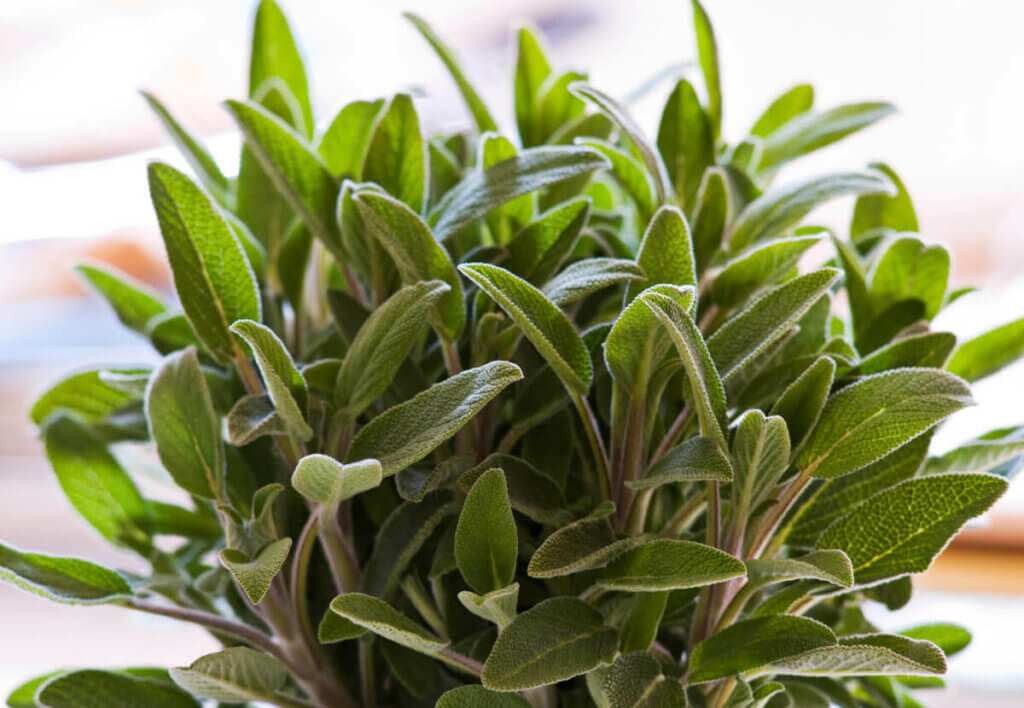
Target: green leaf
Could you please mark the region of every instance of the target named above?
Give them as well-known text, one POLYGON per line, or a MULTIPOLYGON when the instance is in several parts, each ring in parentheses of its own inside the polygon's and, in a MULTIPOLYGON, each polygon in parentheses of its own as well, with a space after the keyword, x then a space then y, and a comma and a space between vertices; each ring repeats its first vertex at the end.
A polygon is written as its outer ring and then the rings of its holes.
POLYGON ((98 423, 137 400, 137 396, 110 385, 104 379, 109 373, 137 374, 148 375, 145 369, 91 369, 70 375, 54 384, 36 400, 30 411, 30 419, 37 425, 41 425, 50 415, 59 410, 66 410, 87 423, 98 423))
POLYGON ((734 259, 726 263, 711 283, 711 296, 715 303, 724 308, 729 308, 739 305, 759 289, 771 283, 777 278, 793 268, 802 254, 821 240, 821 233, 809 235, 779 238, 760 244, 755 245, 734 259))
POLYGON ((327 128, 319 142, 317 150, 331 174, 337 177, 361 180, 366 156, 377 120, 385 104, 384 98, 373 101, 354 101, 345 105, 327 128))
POLYGON ((378 184, 388 193, 418 213, 423 212, 426 196, 426 154, 418 117, 411 97, 406 94, 397 94, 391 101, 387 109, 377 123, 367 151, 362 170, 362 180, 378 184))
POLYGON ((869 293, 875 311, 880 312, 900 301, 912 298, 920 299, 925 305, 924 317, 930 320, 938 313, 945 301, 950 268, 950 253, 941 245, 926 246, 918 237, 903 236, 886 243, 869 275, 869 293))
POLYGON ((642 537, 627 538, 617 541, 607 519, 614 511, 614 504, 606 501, 587 516, 559 529, 546 538, 533 554, 528 567, 528 575, 537 578, 557 577, 602 567, 608 564, 611 560, 631 547, 646 540, 642 537))
POLYGON ((251 701, 263 701, 275 703, 276 694, 285 686, 289 676, 286 668, 276 659, 263 653, 240 645, 202 656, 187 667, 171 668, 169 672, 173 681, 191 694, 227 703, 241 703, 251 701))
POLYGON ((858 198, 855 204, 849 233, 851 238, 883 228, 891 229, 896 232, 919 232, 919 226, 914 208, 906 188, 896 173, 884 163, 871 163, 870 167, 885 174, 897 189, 895 196, 877 195, 865 195, 858 198))
POLYGON ((462 285, 449 255, 435 239, 426 223, 406 205, 391 197, 370 191, 362 190, 356 193, 356 204, 369 231, 392 258, 405 284, 410 285, 423 281, 441 280, 449 286, 450 290, 442 294, 437 301, 436 308, 430 318, 432 324, 445 339, 457 340, 463 328, 465 319, 462 285))
MULTIPOLYGON (((533 218, 535 209, 535 195, 527 194, 510 201, 492 212, 490 218, 492 237, 499 243, 505 243, 511 235, 507 232, 510 226, 518 228, 530 223, 533 218)), ((481 136, 478 152, 478 160, 480 168, 485 170, 505 160, 514 158, 518 151, 510 139, 495 133, 488 133, 481 136)))
POLYGON ((227 179, 215 161, 197 139, 182 126, 159 100, 150 92, 142 90, 141 94, 154 112, 178 149, 182 154, 207 191, 223 206, 231 201, 230 187, 227 179))
POLYGON ((521 26, 517 34, 517 57, 514 81, 514 102, 517 127, 521 142, 524 147, 531 147, 543 142, 543 136, 539 135, 539 122, 537 114, 541 88, 551 73, 551 68, 540 39, 531 27, 521 26))
POLYGON ((548 279, 574 247, 590 213, 590 201, 586 198, 576 198, 554 207, 543 214, 515 235, 507 245, 508 257, 505 264, 508 269, 534 283, 541 283, 548 279))
POLYGON ((578 121, 584 118, 586 104, 568 89, 576 81, 586 80, 588 75, 573 71, 566 71, 557 76, 551 75, 542 86, 542 92, 538 99, 536 110, 537 135, 543 136, 543 141, 550 144, 556 144, 560 141, 564 144, 572 143, 566 139, 566 133, 578 126, 578 121))
POLYGON ((632 548, 617 557, 607 566, 600 582, 601 586, 609 589, 630 592, 655 592, 704 586, 743 576, 746 572, 743 563, 729 554, 707 545, 689 541, 670 539, 655 539, 632 548))
POLYGON ((697 412, 701 435, 708 437, 724 448, 727 424, 725 395, 721 379, 702 336, 689 313, 671 298, 655 292, 648 291, 640 298, 658 318, 669 334, 681 359, 689 380, 693 396, 692 404, 697 412))
POLYGON ((792 160, 838 141, 847 136, 871 125, 895 112, 895 106, 884 102, 846 104, 823 112, 806 111, 788 121, 764 137, 764 145, 758 170, 774 169, 792 160))
POLYGON ((814 428, 823 410, 834 379, 836 364, 830 357, 821 356, 795 380, 790 384, 772 406, 771 414, 780 416, 785 420, 792 450, 796 450, 814 428))
POLYGON ((243 447, 260 437, 266 435, 282 435, 286 433, 284 425, 269 396, 265 395, 246 395, 239 399, 226 416, 227 440, 236 447, 243 447))
POLYGON ((317 639, 322 644, 332 644, 360 637, 368 632, 365 628, 352 622, 328 609, 324 615, 318 627, 317 639))
POLYGON ((496 624, 500 630, 504 629, 516 616, 519 588, 519 583, 512 584, 481 595, 468 591, 460 591, 457 597, 463 606, 471 613, 487 621, 496 624))
POLYGON ((251 557, 242 551, 230 548, 221 550, 220 559, 222 563, 237 581, 244 591, 250 602, 259 604, 269 589, 273 580, 287 559, 292 542, 290 538, 282 538, 267 545, 251 557))
POLYGON ((705 171, 692 221, 692 239, 697 272, 703 273, 714 255, 723 244, 729 211, 729 194, 725 173, 719 168, 711 168, 705 171))
POLYGON ((771 134, 796 117, 810 110, 813 104, 814 96, 814 88, 809 84, 799 84, 788 90, 773 101, 757 120, 750 130, 750 135, 764 138, 771 134))
POLYGON ((422 653, 435 655, 448 646, 448 642, 434 636, 421 626, 403 615, 383 600, 360 593, 346 593, 336 597, 330 604, 331 611, 383 638, 422 653))
POLYGON ((434 708, 529 708, 530 704, 527 700, 515 694, 492 691, 480 685, 464 685, 450 690, 441 695, 434 708))
POLYGON ((687 285, 696 286, 697 282, 693 249, 689 227, 684 215, 677 207, 664 206, 659 209, 650 222, 639 247, 636 258, 637 264, 646 273, 646 280, 627 285, 627 299, 632 299, 629 294, 638 292, 651 285, 664 284, 683 286, 687 285))
POLYGON ((410 400, 389 409, 376 417, 357 434, 350 447, 347 458, 351 460, 374 458, 381 462, 384 476, 389 476, 420 460, 453 435, 508 385, 523 378, 518 366, 506 361, 494 361, 483 366, 467 370, 432 386, 410 400))
POLYGON ((694 648, 689 661, 689 682, 695 684, 742 673, 769 665, 773 665, 780 660, 823 647, 835 647, 836 637, 828 627, 814 620, 797 616, 776 615, 739 621, 702 641, 694 648))
POLYGON ((495 453, 490 455, 472 469, 458 477, 457 485, 464 491, 468 491, 482 473, 494 467, 500 467, 505 475, 512 508, 530 518, 545 524, 560 525, 566 522, 571 516, 567 510, 567 503, 560 487, 556 481, 523 459, 502 453, 495 453))
POLYGON ((697 481, 708 481, 731 482, 733 478, 733 468, 730 460, 714 440, 700 435, 688 439, 670 450, 651 466, 646 477, 635 481, 627 481, 626 485, 634 489, 653 489, 667 484, 697 481))
POLYGON ((429 314, 442 296, 451 289, 442 281, 417 282, 401 289, 376 309, 359 329, 345 356, 337 377, 335 400, 352 420, 387 390, 410 351, 422 334, 429 314))
POLYGON ((250 96, 255 96, 269 79, 276 78, 282 81, 297 102, 301 116, 301 133, 308 138, 313 133, 314 125, 305 69, 286 19, 276 2, 272 0, 262 0, 257 11, 253 32, 252 48, 249 70, 249 82, 250 96))
POLYGON ((435 237, 440 241, 444 241, 495 209, 518 197, 548 186, 610 166, 607 159, 594 149, 585 147, 552 146, 528 149, 485 170, 472 170, 432 209, 430 219, 435 237))
POLYGON ((143 550, 148 546, 148 536, 138 526, 148 515, 146 504, 131 479, 106 447, 85 425, 70 417, 62 415, 49 420, 43 431, 43 440, 47 456, 63 491, 74 508, 109 542, 143 550))
POLYGON ((195 348, 190 348, 167 356, 153 374, 146 392, 146 415, 160 460, 177 484, 192 494, 208 498, 219 498, 224 492, 224 455, 220 421, 214 410, 210 392, 200 367, 195 348))
POLYGON ((23 552, 0 543, 0 578, 21 588, 57 602, 69 604, 98 604, 123 602, 133 596, 131 588, 120 574, 84 560, 23 552))
POLYGON ((293 488, 309 500, 330 507, 335 507, 347 499, 379 486, 382 479, 382 470, 379 461, 369 459, 347 464, 342 464, 327 455, 319 454, 311 454, 300 459, 291 478, 293 488))
POLYGON ((377 532, 374 549, 363 571, 361 590, 370 594, 386 598, 396 587, 416 555, 442 522, 457 510, 451 491, 442 489, 427 494, 420 503, 405 502, 390 513, 377 532))
POLYGON ((655 658, 646 653, 622 654, 605 673, 600 685, 601 692, 607 703, 608 708, 684 708, 688 705, 685 690, 678 682, 663 675, 661 667, 655 658))
POLYGON ((770 290, 720 326, 707 341, 707 347, 724 380, 728 381, 784 335, 820 298, 838 278, 840 272, 829 267, 797 277, 770 290))
POLYGON ((40 708, 98 708, 102 706, 117 706, 121 708, 199 708, 198 702, 188 694, 172 684, 142 676, 134 676, 124 672, 88 669, 61 673, 42 684, 36 694, 34 704, 40 708))
POLYGON ((951 414, 971 403, 970 391, 962 380, 945 372, 933 369, 907 368, 866 377, 830 397, 817 423, 797 461, 797 465, 808 474, 824 478, 836 477, 853 472, 875 461, 920 435, 951 414))
POLYGON ((160 163, 151 163, 148 170, 150 193, 156 211, 177 291, 186 315, 196 334, 210 352, 221 361, 229 361, 235 353, 235 346, 228 328, 236 319, 261 319, 260 295, 255 277, 237 237, 206 195, 185 176, 170 166, 160 163))
POLYGON ((590 147, 598 151, 608 159, 611 166, 610 171, 636 205, 639 212, 639 222, 645 223, 655 211, 656 197, 653 186, 644 167, 625 151, 603 140, 595 138, 577 138, 575 144, 590 147))
POLYGON ((576 262, 563 269, 559 274, 545 285, 543 292, 550 301, 559 307, 575 302, 610 286, 625 282, 642 280, 645 272, 631 260, 614 258, 588 258, 576 262))
POLYGON ((264 325, 250 320, 244 320, 233 323, 230 330, 245 340, 253 352, 268 393, 287 433, 296 439, 305 442, 312 438, 313 432, 302 414, 307 405, 308 389, 305 380, 300 373, 285 346, 273 331, 264 325))
POLYGON ((75 270, 110 304, 120 322, 125 326, 141 334, 145 334, 147 325, 152 318, 167 311, 167 307, 157 294, 145 285, 124 274, 104 266, 80 264, 75 266, 75 270))
POLYGON ((675 188, 677 202, 691 214, 696 206, 698 193, 706 169, 715 164, 715 128, 702 107, 693 86, 686 79, 680 79, 666 102, 661 116, 656 143, 670 179, 675 188))
POLYGON ((775 674, 835 676, 911 675, 927 675, 942 674, 946 672, 946 662, 941 650, 932 643, 889 634, 865 634, 840 637, 838 646, 819 648, 771 662, 766 669, 775 674))
POLYGON ((486 594, 509 585, 514 578, 518 545, 516 524, 513 518, 505 476, 501 469, 493 468, 482 474, 474 484, 466 498, 460 514, 455 537, 455 552, 459 570, 468 584, 479 594, 486 594))
POLYGON ((647 651, 655 640, 664 615, 670 592, 645 592, 634 594, 630 602, 628 613, 620 624, 620 652, 624 654, 635 651, 647 651))
POLYGON ((658 205, 667 203, 672 189, 665 167, 655 149, 647 140, 640 129, 620 104, 606 94, 584 82, 574 82, 569 88, 573 93, 590 102, 617 125, 632 144, 652 178, 658 205))
POLYGON ((999 466, 1024 454, 1024 441, 1018 428, 1011 433, 994 439, 983 436, 958 447, 940 456, 928 459, 922 473, 926 475, 949 472, 983 472, 990 471, 999 466))
POLYGON ((593 379, 593 369, 589 354, 574 326, 567 316, 531 284, 501 267, 483 263, 468 263, 459 266, 459 270, 492 298, 513 320, 556 373, 568 389, 578 394, 586 394, 593 379))
POLYGON ((707 96, 707 111, 713 130, 713 135, 716 139, 720 132, 722 116, 722 93, 720 84, 719 67, 717 44, 710 21, 701 3, 697 0, 692 1, 694 26, 698 56, 707 96))
POLYGON ((1017 360, 1024 355, 1024 317, 980 335, 961 344, 953 355, 947 367, 949 371, 971 382, 976 381, 996 373, 1017 360))
POLYGON ((914 367, 944 368, 956 344, 956 337, 949 332, 927 332, 902 337, 881 348, 877 349, 858 363, 847 375, 870 375, 897 368, 914 367))
POLYGON ((972 639, 971 633, 964 627, 950 623, 930 623, 916 626, 899 633, 904 636, 919 640, 927 640, 938 646, 947 657, 957 654, 969 645, 972 639))
POLYGON ((812 178, 769 190, 746 206, 733 222, 728 237, 729 250, 734 253, 741 252, 753 243, 775 237, 795 225, 814 208, 829 200, 852 194, 894 194, 896 190, 883 174, 871 171, 837 173, 812 178))
POLYGON ((426 21, 416 14, 404 11, 403 15, 414 26, 427 41, 444 64, 454 80, 476 124, 479 133, 497 130, 497 126, 485 104, 464 74, 453 52, 440 38, 426 21))
POLYGON ((858 585, 867 585, 909 573, 919 573, 927 570, 933 560, 967 521, 988 509, 1003 493, 1008 485, 1005 479, 985 474, 946 474, 911 479, 876 495, 830 526, 819 539, 818 548, 836 548, 844 550, 851 559, 858 585))
POLYGON ((824 550, 812 552, 800 557, 785 559, 753 559, 745 561, 748 582, 759 584, 784 582, 792 580, 813 579, 848 588, 854 584, 854 575, 851 561, 844 552, 837 550, 824 550))
POLYGON ((38 690, 45 682, 66 672, 61 670, 57 670, 29 680, 16 687, 8 696, 5 705, 9 708, 39 708, 35 700, 35 695, 38 690))
POLYGON ((241 130, 249 148, 280 194, 294 211, 298 213, 313 235, 337 256, 341 254, 337 224, 334 213, 339 188, 330 171, 313 147, 287 124, 261 106, 250 102, 227 101, 226 106, 241 130))
POLYGON ((790 442, 785 420, 779 416, 766 416, 760 410, 754 409, 744 413, 736 423, 731 450, 734 471, 733 496, 737 517, 741 519, 768 497, 789 466, 790 454, 790 442))
POLYGON ((608 663, 616 652, 618 639, 614 629, 603 624, 602 615, 580 599, 568 597, 554 597, 543 601, 518 616, 501 632, 484 665, 481 678, 485 687, 499 691, 518 691, 558 682, 589 672, 603 663, 608 663))

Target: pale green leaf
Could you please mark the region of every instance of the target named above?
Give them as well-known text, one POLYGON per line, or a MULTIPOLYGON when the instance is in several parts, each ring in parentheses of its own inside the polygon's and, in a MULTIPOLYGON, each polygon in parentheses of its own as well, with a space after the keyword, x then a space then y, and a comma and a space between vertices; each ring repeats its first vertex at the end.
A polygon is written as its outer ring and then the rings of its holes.
POLYGON ((324 454, 311 454, 300 459, 293 473, 291 480, 293 488, 309 500, 330 507, 335 507, 345 500, 376 487, 382 482, 382 470, 379 462, 371 459, 344 464, 324 454))
POLYGON ((0 543, 0 578, 23 589, 40 595, 54 601, 69 604, 98 604, 124 602, 133 595, 131 588, 122 576, 115 572, 84 560, 23 552, 0 543))
POLYGON ((345 105, 327 128, 318 144, 318 152, 331 174, 337 177, 361 180, 364 162, 376 122, 385 104, 384 98, 373 101, 354 101, 345 105))
POLYGON ((895 107, 891 104, 883 102, 849 104, 819 112, 808 110, 794 117, 764 137, 764 147, 758 169, 763 170, 774 169, 794 159, 838 141, 844 137, 867 127, 895 112, 895 107))
POLYGON ((538 106, 541 88, 551 73, 551 67, 540 39, 533 28, 522 26, 517 33, 517 56, 514 80, 514 102, 516 121, 521 143, 526 148, 542 143, 544 137, 539 135, 538 106))
POLYGON ((377 123, 369 144, 362 169, 362 179, 377 184, 389 194, 419 213, 423 212, 426 196, 426 154, 424 142, 420 130, 419 120, 411 97, 406 94, 397 94, 377 123))
POLYGON ((578 138, 575 144, 590 147, 598 151, 608 159, 611 166, 610 170, 612 174, 636 205, 639 212, 641 223, 646 222, 655 211, 656 197, 654 190, 647 172, 633 157, 623 150, 603 140, 592 138, 578 138))
POLYGON ((796 117, 808 111, 812 107, 814 98, 814 88, 809 84, 799 84, 788 90, 775 99, 753 125, 750 131, 750 135, 763 138, 771 134, 796 117))
POLYGON ((899 634, 913 639, 930 641, 940 648, 947 657, 957 654, 969 645, 972 640, 972 635, 965 627, 950 623, 928 623, 905 630, 899 634))
POLYGON ((284 687, 288 679, 288 673, 285 667, 273 657, 240 645, 202 656, 187 667, 171 668, 170 675, 174 682, 192 694, 226 703, 239 703, 253 701, 275 702, 275 694, 284 687))
POLYGON ((348 593, 336 596, 330 606, 331 611, 379 636, 419 652, 434 655, 448 646, 448 642, 434 636, 420 625, 403 615, 383 600, 360 593, 348 593))
POLYGON ((664 206, 659 209, 650 222, 639 247, 636 258, 637 264, 645 272, 646 280, 627 285, 627 300, 632 299, 630 293, 634 294, 652 285, 663 284, 682 286, 696 286, 697 282, 693 249, 689 227, 684 215, 677 207, 664 206))
POLYGON ((789 466, 790 452, 790 442, 785 420, 779 416, 766 416, 758 409, 746 411, 737 421, 731 447, 734 475, 732 493, 737 512, 741 517, 756 507, 770 494, 789 466))
POLYGON ((308 138, 313 132, 314 126, 307 79, 303 63, 287 21, 279 6, 272 0, 261 0, 254 24, 249 71, 249 94, 254 98, 270 79, 276 78, 283 82, 299 106, 301 133, 308 138))
POLYGON ((880 247, 880 252, 869 274, 869 294, 875 311, 880 312, 904 299, 917 298, 924 304, 924 315, 929 321, 938 313, 945 301, 950 269, 950 255, 948 250, 940 245, 927 246, 918 238, 911 236, 902 236, 892 240, 880 247))
POLYGON ((106 266, 85 264, 79 264, 74 268, 111 306, 120 322, 131 330, 145 335, 147 325, 152 318, 167 311, 167 306, 158 295, 147 286, 120 272, 106 266))
POLYGON ((849 231, 851 238, 864 234, 868 234, 878 229, 890 229, 897 232, 918 232, 919 228, 917 217, 909 195, 903 183, 895 172, 885 163, 871 163, 870 167, 885 174, 897 189, 895 196, 877 195, 865 195, 858 198, 855 205, 849 231))
POLYGON ((259 604, 270 587, 271 583, 287 559, 292 542, 290 538, 282 538, 267 545, 250 558, 242 551, 230 548, 221 550, 220 560, 242 588, 251 603, 259 604))
POLYGON ((138 374, 148 376, 148 372, 143 369, 120 369, 116 370, 90 369, 72 374, 52 385, 36 400, 30 411, 30 420, 39 426, 52 414, 59 410, 66 410, 87 423, 99 423, 138 399, 138 396, 116 387, 104 380, 105 374, 110 373, 138 374))
POLYGON ((657 138, 657 148, 666 167, 668 176, 674 186, 677 202, 692 215, 697 203, 697 196, 706 169, 715 165, 715 128, 700 103, 693 87, 686 79, 680 79, 665 104, 660 120, 657 138))
POLYGON ((709 19, 701 3, 697 0, 692 0, 693 19, 699 63, 704 81, 707 102, 707 111, 713 130, 713 137, 717 139, 720 132, 722 119, 722 93, 720 82, 718 53, 716 39, 709 19))
POLYGON ((724 265, 722 269, 711 282, 711 296, 715 303, 724 308, 729 308, 739 305, 757 290, 772 283, 776 278, 790 270, 795 265, 802 254, 821 240, 821 233, 813 235, 785 237, 757 244, 724 265))
POLYGON ((959 346, 947 366, 948 370, 968 381, 973 382, 996 373, 1024 356, 1024 317, 996 328, 963 343, 959 346))
POLYGON ((500 631, 506 627, 516 615, 519 587, 517 582, 512 584, 492 591, 484 595, 479 595, 469 591, 462 591, 458 593, 458 600, 471 613, 487 621, 496 624, 500 631))
POLYGON ((806 652, 770 662, 765 670, 776 674, 830 676, 926 675, 942 674, 946 672, 946 661, 940 649, 929 641, 915 640, 897 635, 879 634, 841 636, 838 646, 813 649, 806 652))
POLYGON ((559 274, 545 285, 543 292, 547 298, 559 307, 575 302, 603 289, 624 282, 642 280, 645 272, 632 260, 613 258, 588 258, 576 262, 563 269, 559 274))

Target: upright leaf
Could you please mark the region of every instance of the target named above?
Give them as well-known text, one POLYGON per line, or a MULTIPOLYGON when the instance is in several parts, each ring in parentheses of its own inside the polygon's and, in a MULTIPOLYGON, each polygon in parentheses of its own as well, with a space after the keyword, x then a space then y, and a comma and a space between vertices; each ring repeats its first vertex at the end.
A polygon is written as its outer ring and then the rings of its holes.
POLYGON ((353 101, 342 108, 321 137, 318 146, 318 153, 333 176, 361 180, 365 159, 375 125, 385 104, 384 98, 373 101, 353 101))
POLYGON ((707 111, 713 130, 713 135, 716 140, 721 130, 722 110, 722 93, 720 83, 719 66, 717 44, 710 21, 701 3, 697 0, 693 0, 693 18, 699 62, 704 81, 708 104, 707 111))
POLYGON ((807 111, 793 118, 765 137, 763 150, 758 169, 763 170, 776 168, 792 160, 833 143, 878 121, 895 112, 895 106, 884 102, 872 102, 843 105, 826 111, 818 112, 807 111))
POLYGON ((458 522, 455 538, 455 553, 459 569, 466 581, 477 593, 486 594, 509 585, 514 578, 518 545, 516 525, 512 512, 505 475, 499 468, 493 468, 480 476, 474 484, 466 498, 458 522))
POLYGON ((885 174, 896 188, 897 192, 894 196, 882 195, 862 195, 856 201, 850 226, 850 238, 868 234, 878 229, 890 229, 896 232, 919 232, 917 216, 906 188, 896 173, 885 163, 872 163, 870 167, 885 174))
POLYGON ((879 312, 903 300, 915 298, 924 303, 924 317, 930 320, 938 313, 945 301, 950 268, 950 253, 940 245, 926 246, 921 240, 911 236, 903 236, 890 241, 884 248, 876 260, 869 277, 870 285, 869 291, 873 306, 879 312))
POLYGON ((642 268, 646 276, 646 280, 628 284, 627 290, 627 300, 630 292, 636 293, 651 285, 664 284, 683 286, 696 286, 697 282, 695 262, 689 226, 684 215, 677 207, 663 206, 655 214, 644 235, 636 256, 637 265, 642 268))
POLYGON ((706 170, 698 193, 696 209, 693 213, 692 226, 692 238, 697 272, 703 273, 714 255, 723 244, 729 211, 729 197, 727 181, 721 169, 711 168, 706 170))
POLYGON ((700 103, 692 84, 681 78, 667 100, 661 116, 656 143, 667 170, 668 176, 674 186, 677 202, 691 215, 697 204, 697 195, 706 169, 715 164, 715 128, 700 103))
POLYGON ((426 154, 418 117, 411 97, 406 94, 397 94, 377 123, 368 147, 362 170, 362 178, 366 181, 373 182, 417 213, 423 212, 426 196, 426 154))
POLYGON ((963 343, 957 348, 947 366, 948 370, 971 382, 976 381, 996 373, 1024 356, 1024 317, 996 328, 963 343))
POLYGON ((763 138, 774 132, 793 119, 809 110, 813 104, 814 96, 814 88, 808 84, 799 84, 788 90, 774 100, 755 122, 750 131, 750 135, 763 138))
POLYGON ((834 379, 836 364, 832 359, 823 356, 819 358, 788 386, 772 407, 771 414, 780 416, 785 420, 791 447, 795 450, 814 428, 824 407, 834 379))
POLYGON ((531 147, 540 144, 544 138, 539 135, 537 111, 541 87, 551 73, 551 68, 540 40, 532 28, 524 26, 519 28, 517 35, 517 56, 514 80, 514 103, 516 120, 521 143, 525 147, 531 147))
POLYGON ((779 416, 766 416, 759 410, 755 409, 746 412, 737 422, 731 449, 734 473, 733 496, 738 521, 770 494, 789 466, 790 452, 790 442, 785 420, 779 416))
POLYGON ((304 457, 297 464, 291 479, 293 488, 309 500, 330 507, 336 507, 343 501, 363 492, 377 487, 382 479, 382 468, 376 460, 364 460, 344 465, 324 454, 312 454, 304 457))
POLYGON ((275 78, 282 80, 298 104, 301 116, 301 132, 307 139, 312 135, 314 124, 305 69, 286 19, 277 3, 272 0, 261 0, 255 19, 249 73, 250 96, 254 97, 269 79, 275 78))

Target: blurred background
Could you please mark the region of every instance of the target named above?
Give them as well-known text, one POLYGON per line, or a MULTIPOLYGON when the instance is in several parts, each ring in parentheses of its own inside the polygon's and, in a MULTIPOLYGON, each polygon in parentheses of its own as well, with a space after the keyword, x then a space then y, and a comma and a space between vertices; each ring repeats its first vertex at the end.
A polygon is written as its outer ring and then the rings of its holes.
MULTIPOLYGON (((144 167, 154 157, 182 166, 136 89, 150 89, 210 148, 227 174, 236 171, 239 140, 220 101, 245 93, 253 0, 3 0, 0 9, 0 431, 0 539, 21 548, 72 555, 131 569, 134 560, 106 547, 65 503, 27 420, 29 403, 44 386, 74 366, 138 362, 153 358, 70 274, 70 265, 84 257, 108 262, 169 293, 169 277, 145 186, 144 167)), ((719 42, 725 96, 724 135, 739 138, 772 98, 799 81, 814 83, 818 108, 855 100, 890 99, 901 109, 895 117, 803 160, 778 180, 884 160, 900 173, 914 198, 925 239, 946 244, 954 254, 954 285, 981 286, 941 315, 934 325, 967 338, 1024 314, 1024 155, 1020 135, 1024 106, 1023 4, 996 0, 818 2, 814 0, 706 0, 719 42)), ((425 129, 466 123, 464 107, 438 59, 400 15, 403 9, 422 13, 460 54, 470 76, 496 113, 511 118, 512 29, 519 20, 539 26, 563 68, 586 69, 597 86, 621 99, 662 71, 694 57, 689 3, 678 0, 447 0, 348 2, 281 0, 306 55, 318 124, 326 124, 347 101, 413 89, 425 129)), ((892 631, 934 618, 958 621, 975 631, 975 642, 952 662, 947 692, 929 697, 936 706, 1024 706, 1024 656, 1013 642, 1024 633, 1024 484, 1018 484, 981 523, 971 527, 916 584, 919 596, 906 610, 871 616, 892 631)), ((21 679, 61 665, 183 665, 214 645, 200 629, 110 609, 59 606, 0 585, 0 695, 21 679)), ((935 440, 937 452, 995 426, 1024 423, 1024 368, 1016 366, 976 386, 979 406, 957 415, 935 440)), ((664 80, 631 105, 639 122, 652 134, 671 81, 664 80)), ((844 230, 851 204, 838 202, 814 219, 844 230)))

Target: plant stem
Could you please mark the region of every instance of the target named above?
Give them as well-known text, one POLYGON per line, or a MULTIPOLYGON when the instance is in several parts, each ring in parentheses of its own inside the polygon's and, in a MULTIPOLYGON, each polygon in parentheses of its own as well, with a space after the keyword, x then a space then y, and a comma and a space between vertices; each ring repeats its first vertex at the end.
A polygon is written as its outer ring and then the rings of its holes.
POLYGON ((293 612, 297 619, 306 641, 311 644, 319 641, 313 631, 309 615, 307 600, 307 587, 309 564, 313 546, 313 542, 317 535, 319 519, 317 513, 311 513, 300 535, 293 553, 291 572, 291 591, 293 612))
POLYGON ((457 653, 449 648, 444 648, 436 656, 446 663, 476 676, 479 677, 484 666, 479 662, 475 660, 457 653))
POLYGON ((569 392, 576 407, 585 430, 598 474, 598 487, 602 499, 611 499, 609 472, 609 463, 606 450, 603 444, 597 420, 585 397, 575 392, 569 392))
POLYGON ((769 542, 785 515, 810 483, 811 478, 808 470, 803 470, 789 485, 781 497, 766 516, 756 537, 750 547, 749 556, 753 558, 760 558, 766 551, 770 551, 769 556, 774 554, 781 547, 782 539, 776 539, 768 549, 769 542))
MULTIPOLYGON (((711 631, 715 625, 723 588, 723 582, 703 587, 699 599, 694 622, 697 631, 695 639, 699 641, 710 635, 711 631)), ((709 481, 706 487, 706 492, 708 499, 708 506, 706 526, 706 544, 715 548, 721 548, 720 526, 721 524, 720 483, 716 481, 709 481)))
POLYGON ((688 406, 684 406, 666 433, 663 437, 661 442, 649 459, 649 464, 654 464, 664 456, 674 445, 676 439, 694 415, 694 411, 688 406))
POLYGON ((360 686, 363 702, 363 708, 376 708, 377 702, 375 669, 374 671, 372 646, 365 638, 358 641, 358 646, 360 677, 360 686))
POLYGON ((703 509, 706 503, 706 492, 702 491, 692 497, 679 508, 662 530, 661 535, 677 538, 692 525, 703 509))
POLYGON ((355 591, 359 586, 359 577, 360 573, 357 562, 341 532, 337 517, 337 507, 321 507, 317 513, 320 517, 319 524, 319 536, 324 549, 333 578, 338 591, 342 593, 355 591))
MULTIPOLYGON (((245 388, 250 395, 262 395, 265 390, 259 375, 248 358, 240 348, 236 348, 234 363, 245 388)), ((276 447, 289 467, 293 470, 302 454, 301 445, 289 437, 286 438, 287 445, 280 435, 272 435, 276 447)))
POLYGON ((733 692, 737 684, 737 676, 731 676, 722 683, 721 683, 715 692, 713 700, 711 704, 711 708, 724 708, 727 704, 729 698, 733 692))

